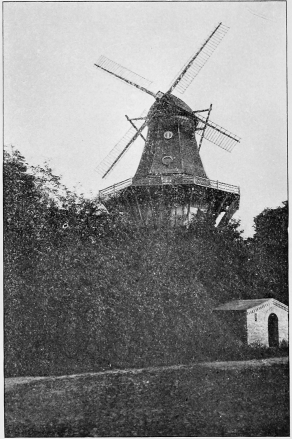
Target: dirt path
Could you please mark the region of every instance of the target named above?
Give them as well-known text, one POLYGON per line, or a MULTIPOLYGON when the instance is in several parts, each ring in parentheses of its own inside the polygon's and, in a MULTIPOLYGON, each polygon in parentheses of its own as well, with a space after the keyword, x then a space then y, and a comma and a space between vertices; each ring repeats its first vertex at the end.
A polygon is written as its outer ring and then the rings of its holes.
POLYGON ((235 361, 212 362, 200 363, 203 365, 207 367, 219 369, 236 369, 255 368, 265 366, 270 366, 276 364, 288 364, 290 358, 286 357, 278 357, 276 358, 270 358, 258 360, 235 361))
POLYGON ((59 376, 37 377, 23 377, 5 378, 5 392, 9 391, 15 388, 15 386, 36 381, 52 381, 66 379, 71 379, 85 377, 115 374, 137 374, 145 372, 153 372, 167 370, 175 370, 199 367, 204 367, 225 370, 237 369, 256 368, 271 366, 275 364, 288 364, 288 357, 279 357, 275 358, 270 358, 259 360, 231 361, 209 362, 196 363, 185 365, 163 366, 134 369, 120 369, 108 370, 100 372, 95 372, 79 374, 59 376))

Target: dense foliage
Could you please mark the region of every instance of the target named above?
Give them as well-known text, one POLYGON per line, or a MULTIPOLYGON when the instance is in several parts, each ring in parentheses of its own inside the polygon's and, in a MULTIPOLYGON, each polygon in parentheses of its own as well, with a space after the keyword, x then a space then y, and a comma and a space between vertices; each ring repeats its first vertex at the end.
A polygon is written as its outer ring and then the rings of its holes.
POLYGON ((109 214, 105 214, 97 199, 87 199, 69 191, 46 164, 43 168, 29 166, 17 150, 4 155, 4 209, 5 363, 6 375, 37 375, 70 373, 98 369, 102 367, 145 366, 223 357, 237 349, 238 342, 211 312, 215 305, 234 298, 275 297, 287 304, 287 206, 274 210, 268 209, 255 219, 256 232, 254 239, 244 240, 238 229, 239 223, 233 222, 223 230, 218 230, 205 221, 194 223, 187 229, 147 229, 138 227, 133 220, 112 210, 109 214))
POLYGON ((255 291, 259 294, 265 290, 265 297, 273 297, 287 304, 288 306, 288 203, 284 202, 282 207, 274 209, 266 209, 255 218, 255 234, 253 239, 249 241, 250 246, 251 260, 255 268, 255 282, 254 280, 255 291))

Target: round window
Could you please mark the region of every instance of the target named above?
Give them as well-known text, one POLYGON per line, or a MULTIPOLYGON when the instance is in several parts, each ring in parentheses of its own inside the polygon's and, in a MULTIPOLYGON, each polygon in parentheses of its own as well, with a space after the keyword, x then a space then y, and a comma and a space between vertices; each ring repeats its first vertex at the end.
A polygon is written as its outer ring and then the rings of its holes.
POLYGON ((167 139, 171 139, 173 137, 173 133, 170 131, 166 131, 164 134, 164 138, 167 139))
POLYGON ((173 158, 172 156, 164 156, 162 159, 162 163, 167 166, 171 164, 169 163, 172 163, 174 159, 173 158))

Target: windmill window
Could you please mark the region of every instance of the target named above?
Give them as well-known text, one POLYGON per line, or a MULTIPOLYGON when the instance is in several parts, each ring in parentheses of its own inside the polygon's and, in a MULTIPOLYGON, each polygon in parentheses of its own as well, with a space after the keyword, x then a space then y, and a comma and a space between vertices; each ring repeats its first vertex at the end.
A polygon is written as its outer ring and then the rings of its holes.
POLYGON ((169 166, 173 161, 174 160, 172 156, 164 156, 162 159, 162 163, 167 166, 169 166))
POLYGON ((167 139, 171 139, 173 137, 173 133, 170 131, 166 131, 164 134, 164 138, 167 139))

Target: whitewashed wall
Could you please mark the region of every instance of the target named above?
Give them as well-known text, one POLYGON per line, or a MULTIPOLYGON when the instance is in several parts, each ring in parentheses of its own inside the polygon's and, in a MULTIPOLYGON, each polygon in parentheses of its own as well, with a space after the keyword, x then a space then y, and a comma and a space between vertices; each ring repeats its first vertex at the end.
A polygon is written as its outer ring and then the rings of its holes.
POLYGON ((273 313, 277 315, 278 319, 279 343, 283 340, 288 341, 288 308, 284 305, 280 303, 275 300, 271 299, 272 300, 261 305, 256 308, 247 311, 247 344, 255 343, 259 343, 263 345, 268 346, 269 345, 268 334, 268 319, 270 314, 273 313), (255 314, 257 319, 255 319, 255 314))

